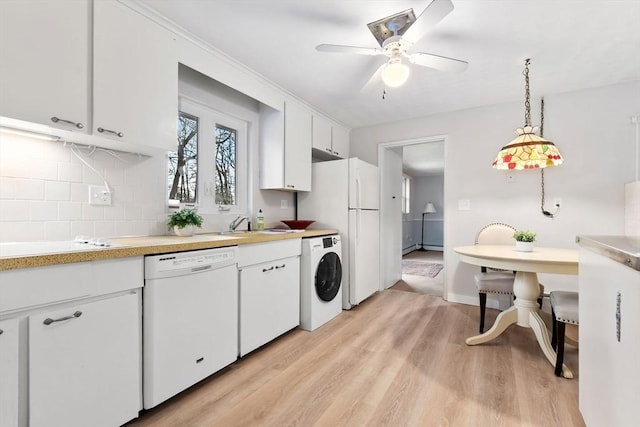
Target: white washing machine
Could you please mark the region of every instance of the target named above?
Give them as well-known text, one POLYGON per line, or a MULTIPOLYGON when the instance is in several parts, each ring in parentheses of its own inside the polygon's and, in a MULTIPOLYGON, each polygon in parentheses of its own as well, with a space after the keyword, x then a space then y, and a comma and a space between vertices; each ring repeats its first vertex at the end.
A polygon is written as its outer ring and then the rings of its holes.
POLYGON ((300 327, 311 332, 340 314, 342 310, 342 283, 341 242, 339 234, 322 237, 306 238, 302 240, 301 275, 301 282, 300 327))

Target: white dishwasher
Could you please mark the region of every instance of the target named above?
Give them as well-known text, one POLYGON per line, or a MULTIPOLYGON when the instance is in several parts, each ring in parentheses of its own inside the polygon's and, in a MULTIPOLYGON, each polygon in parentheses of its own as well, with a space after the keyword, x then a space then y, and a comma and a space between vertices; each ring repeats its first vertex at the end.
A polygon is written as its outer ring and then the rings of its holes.
POLYGON ((222 248, 183 252, 145 257, 145 285, 143 289, 143 399, 145 410, 153 407, 235 361, 238 356, 238 294, 237 247, 222 248))

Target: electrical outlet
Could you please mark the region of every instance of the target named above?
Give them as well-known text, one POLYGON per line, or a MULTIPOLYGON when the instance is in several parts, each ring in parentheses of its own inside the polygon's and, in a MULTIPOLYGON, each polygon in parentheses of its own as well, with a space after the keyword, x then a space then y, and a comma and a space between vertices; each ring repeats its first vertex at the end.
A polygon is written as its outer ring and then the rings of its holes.
POLYGON ((458 200, 458 210, 461 211, 467 211, 471 209, 471 201, 467 199, 461 199, 463 200, 458 200))
POLYGON ((288 200, 284 199, 282 199, 281 202, 280 209, 287 209, 288 207, 288 200))
POLYGON ((89 205, 111 205, 112 201, 111 197, 111 193, 108 191, 106 186, 91 185, 89 188, 89 205))

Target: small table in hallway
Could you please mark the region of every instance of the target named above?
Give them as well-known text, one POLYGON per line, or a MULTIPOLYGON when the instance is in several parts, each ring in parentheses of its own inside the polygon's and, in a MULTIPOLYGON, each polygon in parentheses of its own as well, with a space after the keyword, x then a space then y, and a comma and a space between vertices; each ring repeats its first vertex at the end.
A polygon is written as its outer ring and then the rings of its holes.
MULTIPOLYGON (((539 294, 539 284, 537 273, 567 274, 578 275, 578 251, 574 250, 554 248, 542 248, 536 247, 533 252, 518 252, 512 245, 473 245, 453 248, 459 255, 462 262, 480 266, 516 271, 514 282, 514 290, 515 300, 513 306, 499 314, 493 326, 483 334, 472 337, 466 339, 466 345, 475 345, 490 341, 497 337, 511 325, 515 323, 520 326, 532 329, 543 352, 551 364, 555 366, 556 354, 551 345, 549 335, 545 324, 540 315, 540 311, 537 301, 539 294)), ((573 378, 573 373, 563 364, 563 378, 573 378)))

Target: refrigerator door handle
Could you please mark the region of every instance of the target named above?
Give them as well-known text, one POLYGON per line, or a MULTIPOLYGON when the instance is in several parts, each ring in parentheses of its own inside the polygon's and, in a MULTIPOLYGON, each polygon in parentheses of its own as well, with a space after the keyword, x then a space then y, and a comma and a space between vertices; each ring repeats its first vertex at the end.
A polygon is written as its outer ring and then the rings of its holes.
POLYGON ((358 204, 354 207, 358 208, 361 208, 361 188, 359 176, 357 174, 356 179, 356 204, 358 204))
POLYGON ((360 228, 361 220, 360 216, 361 214, 361 210, 359 209, 357 210, 356 219, 356 233, 355 240, 356 246, 358 245, 360 232, 360 228))

